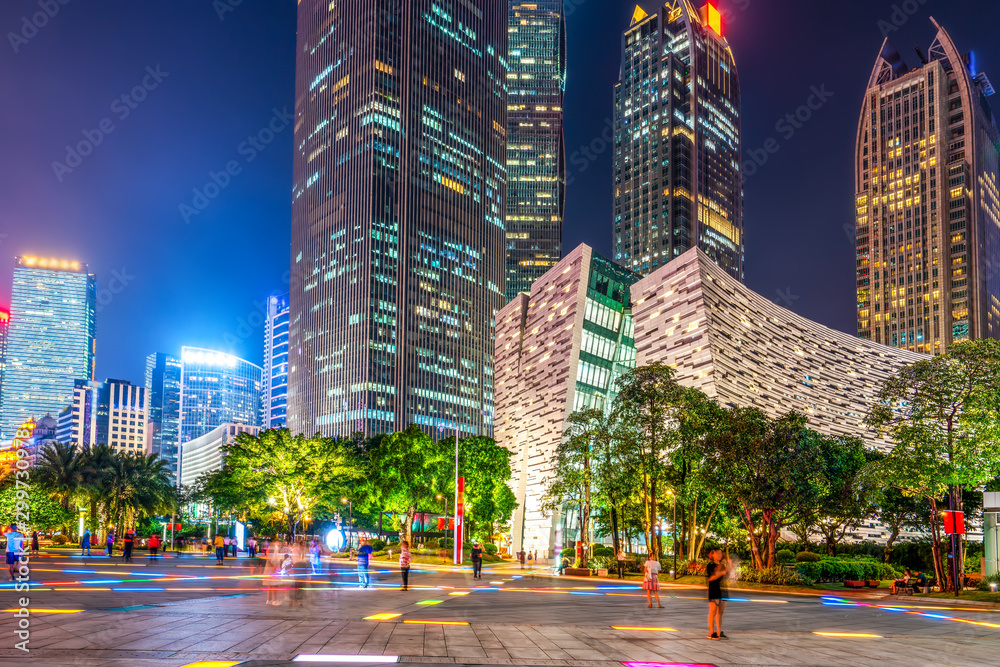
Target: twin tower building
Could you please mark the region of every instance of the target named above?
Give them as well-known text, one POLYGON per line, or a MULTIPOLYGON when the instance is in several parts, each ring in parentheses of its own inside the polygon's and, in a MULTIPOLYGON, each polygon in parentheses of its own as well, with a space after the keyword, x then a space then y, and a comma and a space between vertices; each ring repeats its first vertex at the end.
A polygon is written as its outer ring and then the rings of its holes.
MULTIPOLYGON (((697 336, 715 337, 711 327, 775 326, 798 364, 787 382, 811 383, 843 354, 812 361, 798 336, 822 334, 858 363, 874 354, 885 373, 924 354, 942 354, 953 341, 1000 334, 1000 208, 998 135, 988 101, 993 89, 971 55, 962 55, 939 25, 932 46, 913 69, 885 42, 865 96, 857 140, 857 337, 824 330, 754 296, 744 286, 741 81, 716 3, 671 0, 656 7, 637 7, 622 40, 620 79, 606 99, 614 108, 613 258, 604 259, 587 249, 565 253, 561 244, 567 176, 563 127, 566 74, 566 18, 562 0, 396 0, 389 2, 301 0, 298 10, 287 422, 294 432, 334 434, 390 432, 414 423, 434 434, 493 435, 510 445, 550 417, 512 426, 528 409, 520 392, 544 367, 527 363, 526 339, 570 360, 541 380, 582 384, 584 391, 558 397, 550 436, 560 432, 563 417, 581 405, 606 405, 617 373, 668 348, 668 323, 653 331, 632 318, 654 298, 662 301, 653 321, 669 310, 697 336), (559 318, 570 335, 538 333, 559 318), (693 294, 687 311, 675 300, 680 293, 693 294), (552 319, 528 326, 543 309, 552 319), (580 322, 566 320, 571 302, 580 322), (668 276, 687 291, 670 287, 668 276)), ((675 359, 701 381, 746 372, 735 352, 730 361, 675 359)), ((833 422, 837 411, 854 411, 853 399, 824 396, 812 402, 815 417, 833 422)), ((732 401, 751 400, 754 394, 740 390, 732 401)), ((757 353, 767 356, 767 335, 757 353)), ((845 390, 852 376, 841 368, 845 390)))

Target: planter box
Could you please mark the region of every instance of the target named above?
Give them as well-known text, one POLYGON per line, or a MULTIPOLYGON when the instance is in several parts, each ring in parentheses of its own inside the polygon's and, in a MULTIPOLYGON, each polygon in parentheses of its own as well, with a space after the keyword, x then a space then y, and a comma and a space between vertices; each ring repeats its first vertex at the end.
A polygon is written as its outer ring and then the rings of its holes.
POLYGON ((574 576, 587 577, 591 576, 591 570, 588 568, 565 568, 563 572, 566 576, 574 576))
POLYGON ((873 588, 877 589, 880 585, 881 582, 878 580, 867 580, 866 583, 868 588, 873 588))
POLYGON ((844 580, 843 584, 845 588, 865 588, 865 581, 844 580))
POLYGON ((597 569, 597 573, 596 576, 601 577, 607 577, 608 575, 608 570, 603 568, 599 569, 597 569))

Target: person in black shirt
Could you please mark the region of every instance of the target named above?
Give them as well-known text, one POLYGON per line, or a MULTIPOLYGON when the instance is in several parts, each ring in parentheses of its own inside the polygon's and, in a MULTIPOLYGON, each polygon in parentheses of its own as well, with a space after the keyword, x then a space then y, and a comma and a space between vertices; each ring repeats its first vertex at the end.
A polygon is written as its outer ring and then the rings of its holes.
POLYGON ((720 549, 711 549, 709 553, 709 562, 706 568, 706 574, 708 589, 709 612, 708 617, 709 635, 705 638, 714 639, 729 639, 722 630, 722 620, 725 607, 724 594, 724 583, 728 573, 728 569, 722 561, 722 553, 720 549))
POLYGON ((479 542, 475 542, 470 554, 473 566, 474 579, 481 579, 483 548, 479 542))

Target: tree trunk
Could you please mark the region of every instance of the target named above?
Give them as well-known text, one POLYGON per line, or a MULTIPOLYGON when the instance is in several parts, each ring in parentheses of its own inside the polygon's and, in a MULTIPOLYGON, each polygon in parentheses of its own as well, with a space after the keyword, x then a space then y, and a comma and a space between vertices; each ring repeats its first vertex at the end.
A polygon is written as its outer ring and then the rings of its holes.
POLYGON ((947 579, 945 575, 942 560, 940 536, 938 522, 938 512, 936 499, 930 498, 931 508, 930 521, 932 544, 932 550, 933 562, 935 573, 939 586, 943 588, 947 579))
POLYGON ((616 559, 621 547, 621 540, 619 534, 619 529, 617 511, 615 507, 613 499, 611 499, 610 510, 610 520, 613 544, 616 559))
POLYGON ((763 570, 763 563, 759 549, 758 538, 756 534, 756 528, 752 519, 752 511, 748 508, 744 508, 740 515, 748 534, 748 538, 751 551, 751 556, 755 570, 763 570))

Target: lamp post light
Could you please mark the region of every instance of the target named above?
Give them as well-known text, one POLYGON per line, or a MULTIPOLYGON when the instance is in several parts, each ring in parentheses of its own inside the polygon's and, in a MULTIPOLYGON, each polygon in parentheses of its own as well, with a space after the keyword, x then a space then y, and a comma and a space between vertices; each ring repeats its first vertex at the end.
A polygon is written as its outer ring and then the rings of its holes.
POLYGON ((353 504, 351 500, 345 497, 341 498, 341 504, 347 504, 349 508, 349 518, 350 530, 348 534, 348 551, 351 547, 352 535, 354 530, 353 525, 353 504))

